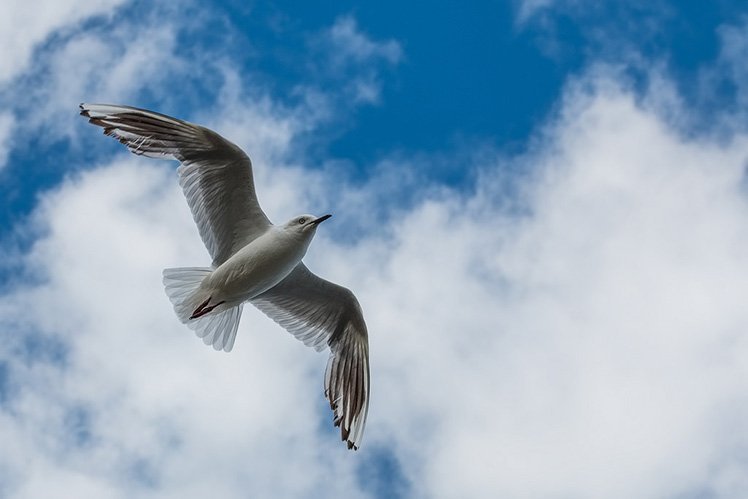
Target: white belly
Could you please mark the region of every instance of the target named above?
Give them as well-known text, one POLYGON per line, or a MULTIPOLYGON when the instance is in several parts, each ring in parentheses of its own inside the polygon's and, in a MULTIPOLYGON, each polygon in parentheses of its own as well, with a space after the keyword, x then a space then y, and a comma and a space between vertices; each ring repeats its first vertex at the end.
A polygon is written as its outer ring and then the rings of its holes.
POLYGON ((213 303, 224 301, 228 304, 242 302, 260 294, 274 286, 289 274, 302 259, 306 251, 306 244, 275 233, 268 233, 255 240, 240 250, 217 268, 202 284, 210 295, 213 303))

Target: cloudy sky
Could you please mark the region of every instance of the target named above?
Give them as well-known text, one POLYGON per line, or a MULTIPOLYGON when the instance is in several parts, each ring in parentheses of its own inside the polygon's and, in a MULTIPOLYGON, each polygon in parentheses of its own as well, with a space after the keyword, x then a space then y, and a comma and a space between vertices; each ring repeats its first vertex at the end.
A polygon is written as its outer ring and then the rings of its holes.
POLYGON ((536 0, 456 2, 313 2, 41 0, 4 2, 0 33, 0 388, 0 496, 11 498, 426 497, 734 499, 748 491, 748 9, 744 2, 536 0), (355 290, 370 329, 372 393, 367 431, 360 451, 348 451, 340 441, 321 388, 327 355, 310 350, 252 307, 245 308, 233 353, 207 349, 174 315, 160 283, 163 267, 207 265, 210 261, 176 181, 175 162, 136 158, 77 115, 81 101, 137 105, 207 125, 243 147, 253 158, 259 199, 276 223, 303 212, 335 214, 319 231, 304 261, 316 272, 355 290))

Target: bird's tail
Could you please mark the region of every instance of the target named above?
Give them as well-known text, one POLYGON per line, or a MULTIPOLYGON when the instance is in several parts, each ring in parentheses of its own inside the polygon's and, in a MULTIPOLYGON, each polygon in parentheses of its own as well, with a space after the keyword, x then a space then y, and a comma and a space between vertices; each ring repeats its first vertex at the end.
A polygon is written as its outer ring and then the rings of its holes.
POLYGON ((211 298, 200 290, 200 283, 212 272, 212 268, 191 267, 163 269, 163 281, 166 293, 173 305, 177 317, 199 336, 206 345, 212 345, 214 349, 228 351, 232 350, 241 315, 243 304, 205 307, 211 298))
POLYGON ((177 316, 182 323, 188 323, 193 313, 208 296, 203 297, 199 292, 199 287, 204 278, 208 276, 213 270, 209 268, 195 267, 186 267, 182 268, 176 268, 164 269, 163 274, 163 281, 166 293, 172 303, 177 316))

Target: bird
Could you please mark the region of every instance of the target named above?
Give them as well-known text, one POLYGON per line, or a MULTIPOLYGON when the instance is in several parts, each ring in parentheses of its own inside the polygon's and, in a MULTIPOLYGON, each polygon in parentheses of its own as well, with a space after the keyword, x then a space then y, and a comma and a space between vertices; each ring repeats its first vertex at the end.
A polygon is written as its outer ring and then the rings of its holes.
POLYGON ((370 382, 368 333, 359 301, 349 289, 319 277, 310 271, 302 261, 319 225, 332 216, 297 215, 283 224, 273 225, 263 211, 256 196, 251 159, 241 148, 208 128, 149 110, 122 105, 81 103, 79 112, 92 124, 103 128, 103 133, 118 140, 134 154, 154 158, 174 159, 180 162, 177 172, 180 184, 202 239, 212 259, 210 267, 167 268, 163 272, 163 285, 178 318, 215 350, 232 351, 244 303, 249 302, 306 345, 320 351, 327 347, 330 352, 324 375, 324 392, 333 413, 333 421, 348 449, 357 450, 360 446, 369 409, 370 382))

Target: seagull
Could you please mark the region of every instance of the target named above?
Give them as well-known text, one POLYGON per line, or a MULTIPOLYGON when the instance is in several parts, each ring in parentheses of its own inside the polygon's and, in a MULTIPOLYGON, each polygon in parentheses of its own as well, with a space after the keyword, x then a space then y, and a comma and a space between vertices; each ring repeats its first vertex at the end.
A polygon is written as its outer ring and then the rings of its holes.
POLYGON ((359 302, 350 290, 319 277, 310 271, 302 261, 319 225, 332 216, 299 215, 280 225, 272 224, 260 206, 256 196, 250 159, 239 147, 210 129, 155 112, 128 106, 84 103, 80 105, 80 114, 126 146, 132 153, 148 157, 174 159, 181 163, 177 170, 179 181, 203 241, 213 259, 210 267, 169 268, 163 271, 163 284, 178 318, 215 350, 232 351, 244 303, 248 301, 305 344, 320 351, 327 346, 330 351, 324 378, 324 392, 333 413, 333 420, 348 448, 357 450, 361 442, 369 407, 369 364, 368 333, 359 302))

